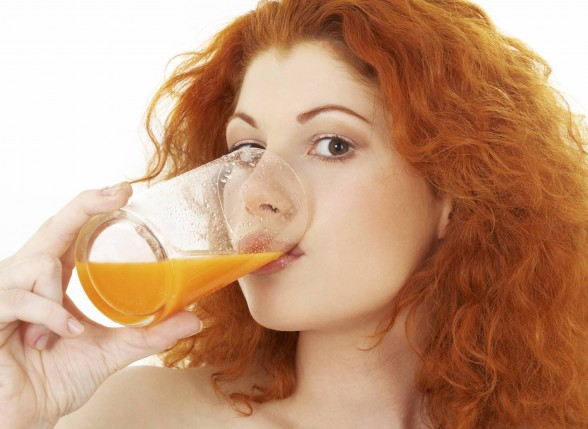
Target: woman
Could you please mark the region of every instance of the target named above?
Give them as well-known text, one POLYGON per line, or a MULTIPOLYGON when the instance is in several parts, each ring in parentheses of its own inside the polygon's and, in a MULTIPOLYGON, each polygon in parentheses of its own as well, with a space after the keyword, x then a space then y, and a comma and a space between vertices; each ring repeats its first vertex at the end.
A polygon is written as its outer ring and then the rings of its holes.
POLYGON ((111 330, 91 324, 63 297, 62 288, 71 273, 73 239, 89 215, 121 207, 131 194, 129 184, 83 193, 53 218, 16 254, 1 263, 1 414, 4 427, 229 427, 580 428, 588 426, 587 251, 588 210, 583 126, 546 81, 550 68, 523 44, 499 34, 481 9, 465 1, 262 1, 257 10, 232 22, 205 50, 192 54, 159 92, 149 113, 152 126, 160 104, 174 102, 161 135, 151 131, 158 150, 146 179, 176 175, 233 150, 254 145, 279 154, 291 164, 303 182, 311 204, 310 227, 296 248, 282 259, 280 269, 247 277, 200 302, 192 314, 185 311, 152 328, 111 330), (163 354, 164 365, 184 370, 138 367, 117 372, 134 360, 170 347, 163 354))

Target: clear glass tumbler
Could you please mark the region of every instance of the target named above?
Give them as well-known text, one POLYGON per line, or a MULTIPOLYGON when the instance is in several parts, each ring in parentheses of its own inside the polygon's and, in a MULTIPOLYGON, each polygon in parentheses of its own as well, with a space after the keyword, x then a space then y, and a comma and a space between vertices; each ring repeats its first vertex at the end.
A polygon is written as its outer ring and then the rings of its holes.
POLYGON ((304 190, 294 171, 277 155, 261 149, 243 148, 174 178, 160 183, 132 197, 128 205, 119 210, 95 216, 81 229, 76 244, 76 269, 84 290, 94 305, 111 320, 125 325, 142 326, 156 323, 241 277, 277 259, 296 245, 306 230, 308 211, 304 190))

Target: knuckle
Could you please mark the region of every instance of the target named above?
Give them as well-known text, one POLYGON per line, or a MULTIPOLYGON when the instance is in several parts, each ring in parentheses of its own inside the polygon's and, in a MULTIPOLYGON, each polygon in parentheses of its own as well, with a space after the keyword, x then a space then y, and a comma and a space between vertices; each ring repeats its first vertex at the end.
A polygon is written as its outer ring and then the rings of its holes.
POLYGON ((65 318, 66 310, 58 304, 53 301, 35 299, 31 292, 20 289, 11 289, 0 293, 0 319, 6 319, 7 313, 16 320, 18 319, 36 323, 42 323, 49 322, 51 325, 58 324, 65 318))
POLYGON ((70 202, 70 206, 76 210, 81 211, 85 211, 84 208, 89 204, 93 202, 97 199, 98 194, 96 190, 83 190, 74 197, 70 202))
POLYGON ((94 193, 94 191, 92 190, 83 190, 76 195, 72 201, 78 201, 86 199, 94 193))
POLYGON ((0 262, 0 288, 2 288, 2 286, 6 286, 9 282, 11 269, 13 265, 12 260, 11 262, 10 258, 4 260, 0 262))
POLYGON ((38 256, 37 263, 41 272, 47 274, 55 274, 60 273, 62 268, 60 260, 55 256, 47 253, 43 253, 38 256))
POLYGON ((52 301, 48 301, 43 316, 44 320, 52 321, 54 322, 59 321, 64 318, 65 310, 59 305, 52 301))
POLYGON ((92 207, 95 203, 97 199, 97 195, 96 191, 92 190, 84 190, 77 195, 74 199, 72 199, 68 206, 70 210, 69 213, 81 213, 88 214, 88 211, 92 211, 92 207))
POLYGON ((0 272, 1 272, 9 267, 13 264, 13 260, 15 257, 14 255, 1 260, 0 261, 0 272))
POLYGON ((41 226, 41 229, 51 229, 55 223, 56 221, 56 214, 55 214, 51 216, 44 221, 41 226))
POLYGON ((13 309, 17 309, 26 306, 27 296, 27 292, 21 289, 10 289, 3 294, 8 308, 13 309))
POLYGON ((30 261, 26 259, 6 259, 0 266, 0 290, 8 290, 14 288, 19 288, 23 283, 27 283, 27 275, 30 270, 27 271, 25 267, 30 261))

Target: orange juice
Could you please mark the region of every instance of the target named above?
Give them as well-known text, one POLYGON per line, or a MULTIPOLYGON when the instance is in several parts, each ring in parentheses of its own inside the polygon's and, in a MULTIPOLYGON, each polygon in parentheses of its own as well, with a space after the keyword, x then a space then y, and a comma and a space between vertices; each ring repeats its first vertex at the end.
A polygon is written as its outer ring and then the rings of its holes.
POLYGON ((155 262, 130 262, 126 263, 76 262, 77 272, 84 290, 92 302, 101 312, 112 320, 127 325, 140 325, 153 323, 165 318, 218 289, 276 259, 282 254, 278 252, 214 255, 198 255, 155 262))

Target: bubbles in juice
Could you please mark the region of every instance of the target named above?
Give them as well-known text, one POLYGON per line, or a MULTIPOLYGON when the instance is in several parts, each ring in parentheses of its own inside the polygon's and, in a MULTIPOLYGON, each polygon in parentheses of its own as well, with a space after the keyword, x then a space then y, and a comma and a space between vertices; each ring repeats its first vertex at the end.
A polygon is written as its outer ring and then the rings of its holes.
POLYGON ((77 262, 76 267, 81 284, 91 301, 102 313, 113 321, 127 325, 145 325, 161 320, 243 276, 278 258, 282 254, 278 252, 267 252, 263 253, 210 255, 191 255, 187 257, 154 262, 105 263, 101 262, 77 262))

